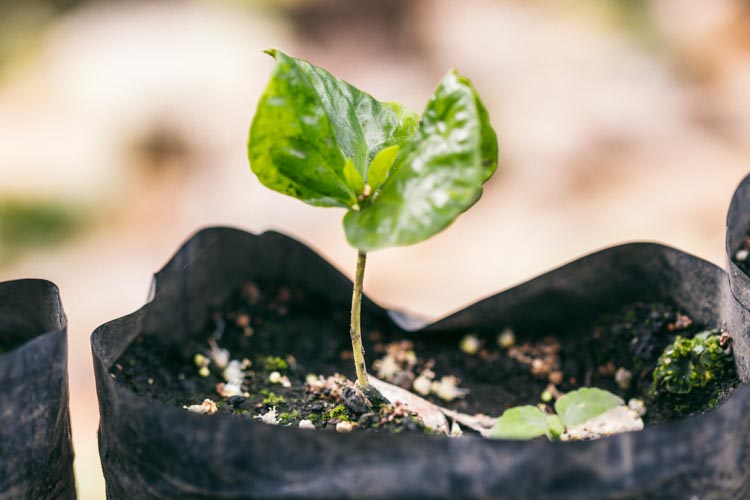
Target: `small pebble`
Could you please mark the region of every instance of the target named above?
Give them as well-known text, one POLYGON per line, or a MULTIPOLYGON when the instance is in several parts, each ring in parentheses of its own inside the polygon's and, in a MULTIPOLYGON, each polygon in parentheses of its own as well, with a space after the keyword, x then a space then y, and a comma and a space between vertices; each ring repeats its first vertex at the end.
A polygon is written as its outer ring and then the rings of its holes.
POLYGON ((453 437, 459 437, 463 435, 463 431, 458 423, 459 422, 453 421, 451 428, 450 435, 453 437))
POLYGON ((640 399, 633 398, 628 401, 628 408, 635 413, 640 417, 644 416, 646 413, 646 407, 644 401, 640 399))
POLYGON ((431 390, 432 383, 432 379, 428 377, 425 373, 421 373, 414 381, 412 385, 415 391, 419 394, 426 396, 430 394, 431 390))
POLYGON ((735 260, 743 262, 747 260, 750 255, 750 251, 746 249, 740 249, 742 250, 737 251, 735 255, 735 260))
POLYGON ((240 384, 235 382, 228 382, 226 383, 221 383, 217 384, 216 389, 217 393, 223 397, 231 397, 239 395, 244 395, 240 384))
POLYGON ((473 334, 468 335, 464 336, 459 345, 460 349, 466 354, 471 355, 475 355, 479 350, 481 346, 480 341, 477 336, 473 334))
POLYGON ((246 401, 248 399, 243 395, 235 395, 228 398, 227 401, 231 406, 236 407, 240 405, 246 401))
POLYGON ((274 371, 269 374, 268 380, 273 384, 279 384, 281 381, 281 375, 278 371, 274 371))
POLYGON ((630 388, 632 380, 632 372, 622 367, 617 369, 614 377, 615 381, 619 388, 624 390, 630 388))
POLYGON ((250 324, 250 319, 249 315, 244 313, 240 313, 236 318, 235 321, 236 325, 241 328, 245 328, 249 326, 250 324))
POLYGON ((231 360, 227 365, 222 374, 226 382, 231 383, 235 383, 239 384, 243 381, 245 377, 245 373, 243 370, 241 361, 236 360, 231 360))
POLYGON ((299 428, 302 429, 314 430, 315 428, 314 424, 309 420, 301 420, 299 423, 299 428))
POLYGON ((354 427, 352 423, 347 421, 341 421, 343 422, 338 422, 336 425, 336 431, 342 433, 348 433, 352 431, 354 427))
POLYGON ((214 343, 211 347, 211 358, 214 364, 220 369, 224 369, 227 365, 230 359, 230 354, 228 350, 219 347, 214 343))
POLYGON ((553 395, 551 391, 547 389, 545 389, 542 393, 540 397, 540 398, 542 402, 547 403, 551 402, 553 398, 553 395))
POLYGON ((277 425, 279 422, 277 416, 276 407, 272 407, 267 413, 259 415, 254 416, 255 419, 259 419, 264 423, 271 425, 277 425))
POLYGON ((469 390, 460 388, 458 386, 458 381, 455 376, 449 375, 441 377, 440 381, 436 381, 431 384, 431 391, 440 398, 447 402, 450 402, 456 399, 464 397, 469 394, 469 390))
POLYGON ((497 339, 498 346, 504 349, 508 349, 514 345, 516 341, 514 333, 512 329, 507 328, 501 332, 497 339))
POLYGON ((190 412, 202 414, 215 414, 218 410, 216 405, 213 401, 209 399, 205 399, 202 404, 198 405, 185 406, 184 408, 190 412))

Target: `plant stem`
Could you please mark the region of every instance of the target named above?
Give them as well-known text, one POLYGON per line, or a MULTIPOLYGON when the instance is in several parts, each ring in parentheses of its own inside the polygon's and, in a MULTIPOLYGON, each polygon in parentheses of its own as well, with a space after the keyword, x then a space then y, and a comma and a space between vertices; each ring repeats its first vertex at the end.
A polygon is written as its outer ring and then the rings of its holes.
POLYGON ((363 283, 366 259, 366 253, 359 251, 358 256, 352 298, 350 333, 357 377, 360 387, 367 387, 369 384, 364 355, 364 349, 361 336, 361 303, 363 283))

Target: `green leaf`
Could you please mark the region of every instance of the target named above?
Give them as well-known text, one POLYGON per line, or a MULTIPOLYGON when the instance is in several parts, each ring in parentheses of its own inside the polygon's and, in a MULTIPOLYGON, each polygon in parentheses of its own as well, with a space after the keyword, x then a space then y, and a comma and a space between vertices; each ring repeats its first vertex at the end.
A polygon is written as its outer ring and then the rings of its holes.
POLYGON ((357 196, 363 192, 365 183, 360 173, 358 172, 351 159, 348 159, 344 167, 344 173, 345 179, 348 185, 354 192, 357 196))
MULTIPOLYGON (((489 436, 496 439, 523 440, 528 440, 543 436, 551 436, 550 422, 547 415, 538 408, 530 405, 509 408, 499 417, 489 436)), ((561 428, 554 422, 552 422, 555 427, 555 432, 561 428)))
POLYGON ((377 191, 385 181, 389 175, 391 168, 400 149, 399 145, 394 145, 383 149, 374 157, 369 167, 367 182, 370 186, 373 192, 377 191))
POLYGON ((481 196, 483 183, 487 181, 497 168, 497 139, 485 109, 469 80, 452 71, 442 80, 428 104, 417 131, 398 153, 390 170, 390 175, 368 205, 363 206, 361 211, 349 211, 343 220, 348 241, 356 248, 366 251, 397 245, 409 245, 426 239, 450 225, 456 217, 473 205, 481 196))
POLYGON ((624 404, 624 401, 619 397, 607 391, 596 388, 582 388, 566 394, 558 399, 555 404, 555 410, 565 427, 567 428, 579 425, 611 409, 624 404))
POLYGON ((272 189, 297 198, 312 205, 350 208, 357 204, 357 192, 350 187, 345 170, 349 158, 362 179, 366 179, 369 164, 381 150, 395 145, 402 146, 417 129, 418 115, 397 103, 382 103, 324 70, 301 60, 290 57, 278 50, 271 50, 267 52, 276 59, 272 77, 261 98, 251 127, 248 145, 248 154, 252 170, 263 184, 272 189))
POLYGON ((557 439, 566 430, 559 416, 557 415, 545 415, 546 417, 549 430, 548 438, 553 439, 557 439))

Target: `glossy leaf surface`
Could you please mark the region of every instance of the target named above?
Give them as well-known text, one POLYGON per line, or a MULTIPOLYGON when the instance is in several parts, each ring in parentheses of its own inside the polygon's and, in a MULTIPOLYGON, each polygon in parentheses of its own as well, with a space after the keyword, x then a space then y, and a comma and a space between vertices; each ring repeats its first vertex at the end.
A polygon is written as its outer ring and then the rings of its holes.
POLYGON ((508 408, 498 419, 490 434, 491 438, 499 439, 518 440, 528 440, 543 436, 553 437, 552 427, 557 435, 560 435, 562 427, 555 415, 547 415, 538 408, 530 405, 508 408))
POLYGON ((566 428, 579 425, 602 414, 611 409, 624 404, 624 401, 619 397, 607 391, 595 388, 582 388, 566 394, 558 399, 555 404, 555 410, 566 428))
POLYGON ((382 103, 322 69, 274 50, 268 52, 277 60, 272 77, 261 99, 251 127, 248 150, 252 170, 267 187, 314 205, 349 208, 344 220, 346 236, 351 245, 363 251, 419 242, 442 230, 479 199, 483 185, 497 168, 497 139, 484 106, 469 80, 452 71, 443 78, 427 106, 422 119, 398 103, 382 103))
POLYGON ((470 82, 455 72, 450 72, 442 81, 428 104, 417 132, 401 149, 396 157, 389 176, 379 191, 374 193, 372 203, 358 211, 351 211, 345 216, 344 225, 349 243, 361 250, 373 250, 389 246, 414 244, 430 237, 450 225, 456 217, 473 205, 481 196, 483 183, 493 174, 497 166, 497 141, 484 107, 470 82))
POLYGON ((248 150, 251 167, 262 183, 272 189, 297 198, 312 205, 350 208, 357 204, 357 193, 350 186, 344 170, 349 159, 363 180, 367 178, 367 168, 372 160, 382 149, 395 145, 402 145, 415 131, 419 119, 416 114, 397 103, 382 103, 351 85, 304 61, 290 57, 279 50, 270 50, 270 54, 276 59, 272 77, 260 101, 251 127, 248 150))

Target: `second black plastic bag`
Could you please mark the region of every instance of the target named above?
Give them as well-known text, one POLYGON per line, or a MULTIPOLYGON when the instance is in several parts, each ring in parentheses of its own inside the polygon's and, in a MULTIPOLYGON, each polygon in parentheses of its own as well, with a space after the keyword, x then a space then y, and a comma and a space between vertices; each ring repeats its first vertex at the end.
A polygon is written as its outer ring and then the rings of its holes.
POLYGON ((50 500, 75 498, 75 488, 68 399, 66 322, 57 287, 49 282, 37 280, 22 280, 0 283, 0 499, 29 499, 50 500))

